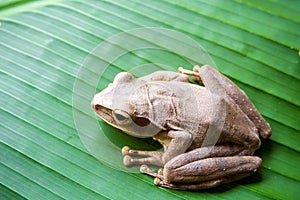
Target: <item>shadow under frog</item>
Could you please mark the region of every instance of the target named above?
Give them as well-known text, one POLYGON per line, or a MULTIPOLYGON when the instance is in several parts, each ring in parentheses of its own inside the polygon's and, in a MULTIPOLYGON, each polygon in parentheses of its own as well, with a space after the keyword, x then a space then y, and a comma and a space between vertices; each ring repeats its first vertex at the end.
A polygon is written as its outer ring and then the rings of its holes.
POLYGON ((252 154, 262 145, 259 137, 269 138, 271 134, 270 126, 263 118, 243 91, 238 88, 234 83, 214 69, 206 65, 201 67, 195 66, 193 71, 180 69, 180 73, 165 71, 159 71, 140 78, 134 78, 130 73, 122 72, 117 75, 112 84, 95 96, 92 102, 92 107, 99 117, 109 124, 135 137, 145 138, 151 137, 163 145, 163 151, 147 151, 133 150, 126 146, 122 150, 125 166, 141 165, 140 171, 154 177, 154 183, 159 186, 181 190, 197 190, 210 188, 246 177, 256 172, 262 166, 262 159, 252 154), (189 82, 189 76, 203 83, 204 87, 189 82), (157 172, 152 171, 147 165, 154 165, 162 168, 157 172), (205 144, 205 138, 214 138, 209 142, 205 144), (215 131, 210 131, 211 127, 215 127, 215 131))

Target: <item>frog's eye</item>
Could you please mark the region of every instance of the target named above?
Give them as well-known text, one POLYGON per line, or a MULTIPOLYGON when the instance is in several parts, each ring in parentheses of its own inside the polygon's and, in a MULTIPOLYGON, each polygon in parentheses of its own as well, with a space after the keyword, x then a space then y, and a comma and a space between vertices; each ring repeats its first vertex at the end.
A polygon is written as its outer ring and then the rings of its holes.
POLYGON ((126 125, 132 122, 132 120, 129 114, 126 112, 122 110, 116 109, 117 110, 113 110, 113 116, 115 120, 118 124, 119 125, 126 125))
POLYGON ((133 75, 127 72, 121 72, 115 76, 113 83, 117 83, 128 82, 132 81, 134 79, 133 75))

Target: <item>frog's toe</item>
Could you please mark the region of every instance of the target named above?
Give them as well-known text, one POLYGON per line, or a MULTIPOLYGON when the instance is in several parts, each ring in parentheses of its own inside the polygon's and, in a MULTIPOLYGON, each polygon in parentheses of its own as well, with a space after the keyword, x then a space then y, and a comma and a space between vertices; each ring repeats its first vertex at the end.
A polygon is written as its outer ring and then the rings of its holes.
POLYGON ((163 175, 163 170, 164 169, 160 168, 157 173, 159 175, 163 175))
POLYGON ((149 168, 147 165, 143 164, 142 166, 141 164, 140 171, 140 172, 151 176, 157 178, 161 180, 163 179, 162 172, 161 168, 157 173, 149 168))
POLYGON ((163 185, 163 181, 159 178, 158 177, 154 178, 154 184, 158 186, 162 186, 163 185))
POLYGON ((182 190, 181 186, 179 184, 179 186, 175 184, 169 183, 157 177, 157 178, 154 179, 154 184, 158 186, 172 189, 181 190, 182 190))
POLYGON ((129 155, 130 148, 128 146, 124 146, 122 149, 122 155, 125 155, 123 156, 128 155, 129 155))
POLYGON ((197 65, 196 64, 193 68, 193 69, 194 72, 198 72, 199 74, 200 70, 201 67, 197 65))
POLYGON ((132 166, 132 162, 133 160, 129 155, 125 155, 123 159, 123 162, 126 167, 128 167, 132 166))
POLYGON ((150 168, 145 164, 144 164, 140 166, 140 172, 143 173, 147 174, 149 172, 150 168))

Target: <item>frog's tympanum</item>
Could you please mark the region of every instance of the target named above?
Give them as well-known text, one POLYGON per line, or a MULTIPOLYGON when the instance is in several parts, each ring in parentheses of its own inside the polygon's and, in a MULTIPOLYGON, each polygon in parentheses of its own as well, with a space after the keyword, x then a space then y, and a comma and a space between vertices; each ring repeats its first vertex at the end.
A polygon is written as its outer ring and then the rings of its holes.
POLYGON ((124 72, 119 73, 108 87, 96 95, 92 101, 92 107, 99 117, 109 124, 135 137, 150 137, 162 144, 164 150, 152 151, 133 150, 126 146, 121 150, 124 157, 124 164, 129 167, 135 165, 141 165, 140 171, 154 177, 154 183, 159 186, 181 190, 199 190, 213 187, 240 179, 250 175, 257 171, 262 166, 262 159, 252 154, 261 146, 260 137, 266 139, 270 137, 271 131, 269 124, 263 118, 243 91, 227 78, 211 67, 206 65, 201 67, 195 66, 193 71, 179 69, 179 73, 167 71, 158 71, 140 78, 134 78, 130 73, 124 72), (203 85, 190 83, 190 76, 196 81, 201 81, 203 85), (147 166, 159 166, 158 173, 152 170, 147 166))

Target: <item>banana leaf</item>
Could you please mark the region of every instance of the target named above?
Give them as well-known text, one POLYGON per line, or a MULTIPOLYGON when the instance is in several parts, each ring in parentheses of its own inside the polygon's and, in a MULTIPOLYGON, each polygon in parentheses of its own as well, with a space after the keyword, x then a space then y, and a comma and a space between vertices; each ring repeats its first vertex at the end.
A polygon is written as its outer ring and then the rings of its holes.
MULTIPOLYGON (((300 97, 300 56, 300 0, 268 0, 264 1, 252 0, 248 1, 240 0, 153 0, 149 1, 127 0, 93 0, 79 1, 48 0, 40 1, 18 0, 5 0, 0 2, 0 87, 1 107, 0 142, 0 199, 200 199, 296 199, 300 194, 300 97), (187 51, 194 48, 176 36, 177 33, 182 36, 190 38, 202 47, 221 73, 226 75, 245 91, 260 112, 271 125, 273 133, 269 140, 262 140, 262 146, 255 154, 263 158, 263 167, 259 172, 247 178, 211 189, 197 192, 171 190, 155 186, 152 177, 112 165, 116 163, 122 164, 120 153, 122 146, 126 145, 147 150, 161 147, 150 139, 133 138, 108 125, 94 115, 91 109, 86 109, 91 100, 92 95, 106 87, 120 71, 133 71, 136 76, 148 73, 149 65, 154 69, 175 70, 180 66, 191 69, 194 62, 193 51, 187 51), (109 45, 108 40, 131 30, 154 30, 148 27, 174 31, 175 35, 162 35, 160 43, 166 42, 164 47, 155 45, 156 38, 146 33, 135 37, 139 42, 152 48, 128 49, 123 46, 115 48, 125 53, 110 62, 110 54, 100 57, 94 51, 102 44, 109 45), (94 66, 88 66, 88 59, 95 58, 100 62, 94 66), (187 60, 175 52, 186 52, 187 60), (81 90, 76 90, 76 84, 83 84, 81 90), (78 116, 82 116, 85 121, 82 124, 78 116), (93 144, 90 148, 86 146, 87 141, 93 144), (181 45, 167 48, 177 43, 181 45), (81 135, 86 132, 94 135, 81 135), (95 134, 100 131, 102 136, 95 134)), ((117 41, 125 45, 130 44, 127 40, 117 41)), ((108 48, 106 52, 115 53, 108 48)))

